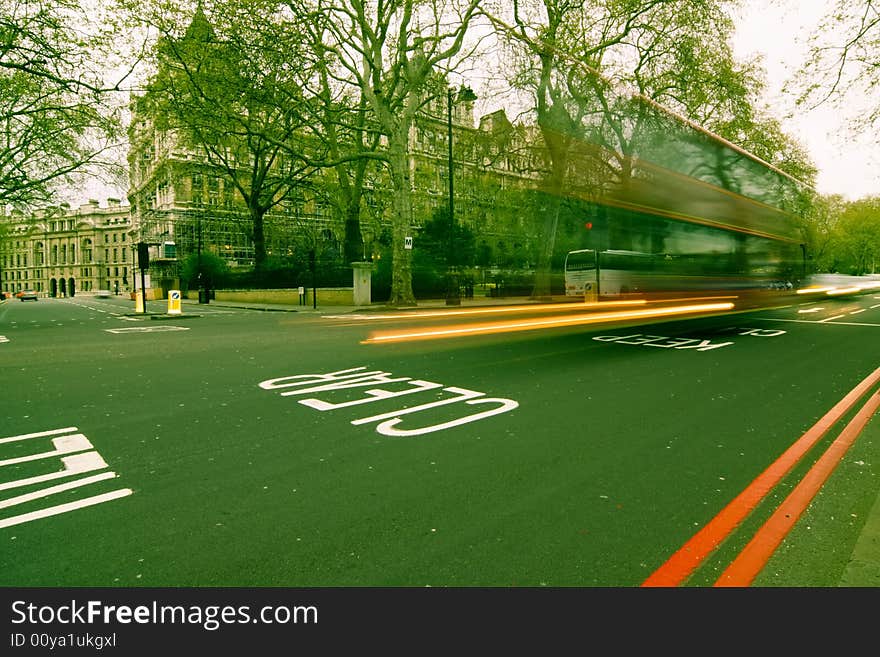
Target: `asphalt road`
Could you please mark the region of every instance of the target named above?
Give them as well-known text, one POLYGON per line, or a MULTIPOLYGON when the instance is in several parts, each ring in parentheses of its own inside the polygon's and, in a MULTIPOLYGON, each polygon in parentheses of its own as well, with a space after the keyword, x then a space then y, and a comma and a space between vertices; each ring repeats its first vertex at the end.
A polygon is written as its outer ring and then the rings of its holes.
MULTIPOLYGON (((374 342, 371 335, 427 331, 497 318, 336 311, 264 313, 232 308, 186 305, 180 317, 135 316, 130 300, 81 297, 0 304, 0 586, 640 586, 880 364, 880 294, 740 314, 651 324, 590 325, 402 342, 374 342)), ((880 431, 869 423, 864 436, 847 451, 822 490, 752 583, 756 586, 838 586, 880 487, 880 431)), ((833 440, 853 409, 680 584, 710 587, 833 440)), ((504 317, 535 318, 534 310, 504 317)))

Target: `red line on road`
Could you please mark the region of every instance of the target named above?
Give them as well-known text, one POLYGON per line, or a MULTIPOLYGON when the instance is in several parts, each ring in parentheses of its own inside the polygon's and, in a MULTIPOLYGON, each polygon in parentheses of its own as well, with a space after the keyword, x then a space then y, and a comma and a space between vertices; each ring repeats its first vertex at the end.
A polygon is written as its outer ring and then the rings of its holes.
POLYGON ((826 481, 846 452, 852 445, 868 421, 880 406, 880 392, 876 392, 850 422, 769 519, 758 531, 749 543, 716 581, 715 586, 738 587, 748 586, 761 570, 826 481))
POLYGON ((684 582, 703 561, 730 535, 743 519, 749 515, 772 489, 797 463, 864 394, 880 380, 880 368, 877 368, 821 418, 748 486, 643 582, 642 587, 666 587, 677 586, 684 582))

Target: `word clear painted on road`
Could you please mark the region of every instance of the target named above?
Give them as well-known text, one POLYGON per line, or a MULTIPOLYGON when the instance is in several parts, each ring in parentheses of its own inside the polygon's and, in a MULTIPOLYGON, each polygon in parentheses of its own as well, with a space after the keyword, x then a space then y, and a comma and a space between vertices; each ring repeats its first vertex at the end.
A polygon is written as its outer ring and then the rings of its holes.
POLYGON ((127 488, 114 489, 60 504, 47 504, 51 496, 113 479, 117 477, 86 437, 75 426, 0 438, 0 529, 76 510, 131 495, 133 491, 127 488), (18 494, 5 492, 27 487, 28 493, 18 494), (58 480, 67 480, 61 483, 42 486, 58 480), (15 514, 18 509, 25 512, 15 514), (57 467, 60 460, 61 470, 57 467))
MULTIPOLYGON (((599 336, 595 336, 594 340, 605 342, 614 342, 618 344, 637 345, 652 347, 680 349, 691 349, 702 352, 733 345, 732 341, 720 342, 713 342, 707 339, 680 337, 671 337, 642 334, 599 336)), ((729 331, 739 335, 746 335, 758 337, 775 337, 785 334, 785 331, 780 330, 749 328, 734 328, 729 331)))
POLYGON ((0 343, 6 343, 10 341, 7 337, 0 335, 0 343))
POLYGON ((159 326, 154 326, 132 327, 109 329, 105 329, 105 331, 116 334, 129 333, 167 332, 170 331, 184 331, 190 329, 187 327, 161 325, 159 326))
POLYGON ((358 367, 322 374, 304 374, 288 376, 267 380, 257 384, 264 390, 279 390, 281 396, 300 396, 370 387, 360 397, 333 402, 315 397, 300 399, 299 403, 322 412, 359 406, 385 400, 417 394, 429 393, 435 401, 377 414, 351 421, 353 425, 377 423, 376 432, 389 436, 418 436, 476 421, 516 409, 519 402, 505 398, 485 397, 485 393, 407 377, 392 377, 391 373, 379 371, 366 371, 367 367, 358 367), (471 407, 487 405, 491 408, 427 426, 408 429, 396 428, 403 420, 402 416, 423 412, 458 403, 471 407), (437 395, 443 393, 451 395, 437 400, 437 395))

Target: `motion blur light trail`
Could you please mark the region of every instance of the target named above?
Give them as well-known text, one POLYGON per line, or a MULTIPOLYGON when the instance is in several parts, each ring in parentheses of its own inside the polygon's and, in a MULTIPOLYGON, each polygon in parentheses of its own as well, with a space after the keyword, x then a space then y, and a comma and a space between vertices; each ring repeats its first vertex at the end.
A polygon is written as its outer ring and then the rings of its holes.
POLYGON ((537 319, 506 322, 493 322, 465 325, 460 325, 439 329, 421 329, 399 332, 374 332, 363 344, 369 344, 449 338, 485 334, 491 334, 602 323, 641 319, 647 319, 698 313, 705 313, 727 311, 734 308, 734 303, 697 304, 638 310, 629 310, 610 312, 600 312, 570 316, 554 316, 537 319))
POLYGON ((451 316, 466 316, 518 312, 539 312, 549 310, 558 311, 562 310, 581 311, 587 308, 595 308, 613 306, 627 306, 644 305, 648 302, 644 299, 633 299, 629 300, 578 303, 569 302, 563 303, 527 304, 507 305, 499 307, 486 307, 463 310, 445 310, 418 312, 408 311, 396 314, 373 314, 361 316, 365 319, 384 320, 391 319, 434 318, 443 318, 451 316))

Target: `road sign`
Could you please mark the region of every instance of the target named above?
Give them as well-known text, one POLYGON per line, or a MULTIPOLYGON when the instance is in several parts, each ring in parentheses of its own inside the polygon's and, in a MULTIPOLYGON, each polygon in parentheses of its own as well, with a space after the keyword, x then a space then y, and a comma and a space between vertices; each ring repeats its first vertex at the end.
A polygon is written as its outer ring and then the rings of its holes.
POLYGON ((413 240, 412 236, 405 236, 405 241, 404 248, 407 249, 411 250, 413 247, 413 240))
POLYGON ((167 314, 181 314, 181 292, 178 290, 170 290, 168 294, 168 307, 167 314))

